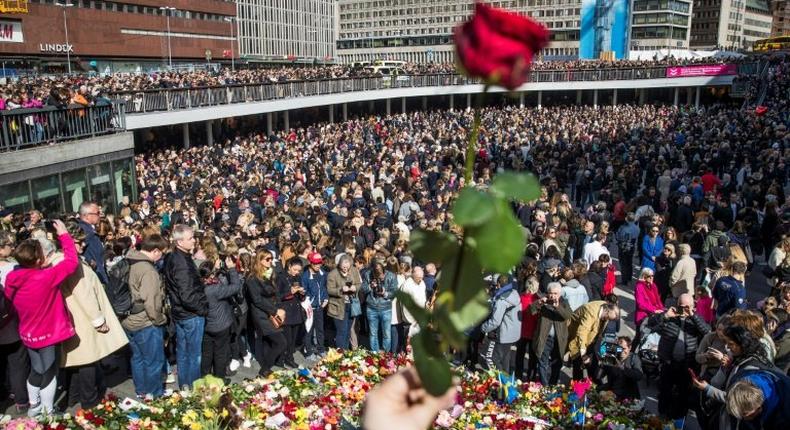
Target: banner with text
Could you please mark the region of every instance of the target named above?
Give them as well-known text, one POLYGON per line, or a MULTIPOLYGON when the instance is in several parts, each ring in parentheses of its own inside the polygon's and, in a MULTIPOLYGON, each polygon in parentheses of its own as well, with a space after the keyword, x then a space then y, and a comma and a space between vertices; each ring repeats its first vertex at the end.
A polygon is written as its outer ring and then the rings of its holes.
POLYGON ((21 21, 17 21, 7 20, 0 19, 0 42, 9 42, 20 43, 24 42, 24 39, 22 31, 22 25, 21 21))
POLYGON ((686 66, 670 67, 667 68, 667 78, 688 77, 711 76, 733 75, 737 74, 737 64, 714 64, 712 65, 686 66))

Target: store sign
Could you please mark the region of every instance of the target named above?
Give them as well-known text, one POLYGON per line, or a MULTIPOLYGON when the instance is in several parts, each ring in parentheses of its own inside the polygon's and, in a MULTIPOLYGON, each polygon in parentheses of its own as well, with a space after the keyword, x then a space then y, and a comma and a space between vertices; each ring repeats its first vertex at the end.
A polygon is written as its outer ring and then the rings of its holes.
POLYGON ((24 39, 22 29, 22 25, 21 21, 0 20, 0 42, 4 42, 23 43, 24 39))
POLYGON ((737 64, 713 64, 711 65, 689 66, 671 67, 667 68, 667 78, 688 77, 711 76, 733 75, 737 74, 737 64))
POLYGON ((51 53, 74 53, 74 44, 62 44, 44 43, 40 43, 39 46, 40 52, 51 53))

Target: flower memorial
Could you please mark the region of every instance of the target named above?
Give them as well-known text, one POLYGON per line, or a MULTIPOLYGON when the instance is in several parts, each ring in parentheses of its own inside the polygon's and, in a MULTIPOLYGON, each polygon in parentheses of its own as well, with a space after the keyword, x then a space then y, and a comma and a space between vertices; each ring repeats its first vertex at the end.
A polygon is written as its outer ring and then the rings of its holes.
MULTIPOLYGON (((109 396, 96 408, 38 421, 28 418, 20 418, 0 423, 5 428, 10 430, 121 429, 135 430, 176 429, 205 430, 234 429, 289 429, 308 430, 357 428, 365 396, 377 383, 413 362, 407 355, 375 354, 360 350, 341 353, 333 350, 311 370, 304 369, 275 372, 269 378, 252 380, 224 387, 221 380, 209 377, 196 382, 193 390, 142 402, 109 396)), ((574 415, 578 387, 544 387, 536 383, 522 383, 492 372, 466 373, 458 368, 460 384, 455 406, 439 414, 433 427, 437 429, 572 429, 579 421, 574 415)), ((644 413, 640 403, 616 401, 613 395, 590 388, 586 393, 585 429, 663 429, 663 423, 657 418, 644 413)))

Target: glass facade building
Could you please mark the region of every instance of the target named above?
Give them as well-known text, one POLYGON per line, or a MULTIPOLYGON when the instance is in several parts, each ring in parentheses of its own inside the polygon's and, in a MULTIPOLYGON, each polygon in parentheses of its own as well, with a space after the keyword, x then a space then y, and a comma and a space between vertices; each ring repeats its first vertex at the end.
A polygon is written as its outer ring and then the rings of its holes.
POLYGON ((105 213, 116 213, 120 203, 126 201, 136 201, 137 195, 133 157, 101 163, 0 186, 0 205, 16 212, 22 212, 34 209, 42 211, 46 216, 76 212, 83 201, 90 200, 96 201, 105 213))

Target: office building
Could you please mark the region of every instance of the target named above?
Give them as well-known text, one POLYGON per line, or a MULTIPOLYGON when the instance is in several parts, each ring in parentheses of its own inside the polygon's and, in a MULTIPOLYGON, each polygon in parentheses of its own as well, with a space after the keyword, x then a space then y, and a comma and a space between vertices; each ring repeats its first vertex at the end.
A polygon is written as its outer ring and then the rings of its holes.
POLYGON ((785 36, 790 36, 790 0, 774 0, 772 3, 772 17, 773 15, 771 35, 772 37, 785 36))
POLYGON ((770 36, 772 17, 767 0, 695 0, 694 7, 694 15, 692 21, 691 45, 692 49, 713 49, 740 50, 750 48, 754 41, 763 38, 770 36))
POLYGON ((336 2, 332 0, 237 0, 238 21, 240 52, 243 59, 249 61, 316 63, 335 62, 335 40, 336 2))
POLYGON ((689 49, 690 24, 693 7, 691 1, 681 0, 633 0, 632 4, 631 37, 631 51, 650 51, 667 50, 671 53, 672 49, 689 49))

